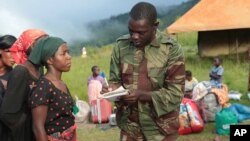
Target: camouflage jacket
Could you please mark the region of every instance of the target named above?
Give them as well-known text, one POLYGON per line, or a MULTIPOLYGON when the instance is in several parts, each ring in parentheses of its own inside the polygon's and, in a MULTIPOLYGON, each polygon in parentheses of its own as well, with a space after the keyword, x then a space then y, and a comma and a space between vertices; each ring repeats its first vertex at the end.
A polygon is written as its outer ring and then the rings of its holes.
MULTIPOLYGON (((131 91, 136 90, 142 90, 150 92, 152 97, 152 102, 144 103, 139 101, 134 105, 127 105, 120 101, 116 103, 118 109, 117 112, 117 122, 119 127, 123 130, 127 132, 131 131, 131 133, 137 134, 136 132, 141 132, 152 131, 162 125, 157 125, 154 123, 164 124, 165 116, 169 113, 177 109, 178 109, 184 94, 183 94, 185 78, 185 72, 184 57, 182 49, 175 40, 157 31, 155 39, 148 45, 143 49, 145 50, 138 49, 131 43, 129 35, 122 36, 117 41, 116 45, 114 46, 111 58, 110 71, 110 83, 120 84, 131 91)), ((177 116, 174 117, 176 120, 177 116)))

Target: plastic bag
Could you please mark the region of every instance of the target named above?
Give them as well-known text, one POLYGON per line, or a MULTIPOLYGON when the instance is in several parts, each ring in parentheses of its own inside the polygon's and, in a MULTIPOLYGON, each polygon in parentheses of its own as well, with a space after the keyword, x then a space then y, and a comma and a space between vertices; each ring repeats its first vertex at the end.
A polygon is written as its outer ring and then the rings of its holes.
POLYGON ((229 91, 228 95, 229 99, 238 100, 240 100, 242 95, 242 94, 237 91, 236 91, 230 90, 232 91, 229 91))
POLYGON ((238 123, 236 115, 230 110, 226 108, 223 109, 219 112, 216 113, 216 130, 217 134, 224 135, 228 135, 230 132, 230 125, 233 125, 238 123))
POLYGON ((179 131, 178 129, 179 134, 183 135, 193 133, 197 133, 202 131, 204 127, 204 123, 199 113, 198 107, 197 106, 191 99, 183 98, 182 102, 180 106, 180 110, 179 119, 180 126, 179 131))
POLYGON ((75 122, 77 123, 81 122, 85 122, 84 123, 88 121, 89 116, 90 112, 90 107, 88 103, 84 101, 78 99, 78 97, 76 97, 76 106, 77 106, 79 111, 75 114, 74 113, 75 118, 75 122))

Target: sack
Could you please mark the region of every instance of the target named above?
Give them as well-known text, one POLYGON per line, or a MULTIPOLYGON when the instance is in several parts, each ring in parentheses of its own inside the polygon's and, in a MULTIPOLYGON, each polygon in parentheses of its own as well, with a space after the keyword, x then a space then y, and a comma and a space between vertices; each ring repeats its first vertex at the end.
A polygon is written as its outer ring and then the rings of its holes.
POLYGON ((180 126, 179 130, 179 134, 183 134, 181 135, 192 133, 196 133, 201 132, 204 128, 204 123, 200 115, 197 105, 191 99, 183 98, 181 105, 179 117, 180 126))
POLYGON ((90 107, 88 103, 84 101, 78 99, 78 97, 76 97, 76 108, 77 106, 79 111, 75 114, 74 113, 75 118, 75 122, 78 123, 82 122, 86 123, 88 120, 88 119, 90 112, 90 107))
POLYGON ((228 135, 230 132, 230 125, 233 125, 238 123, 237 120, 237 118, 235 114, 230 110, 226 108, 223 109, 219 112, 216 113, 216 130, 217 134, 224 135, 228 135))
POLYGON ((210 81, 204 81, 200 82, 196 85, 195 86, 193 89, 192 95, 192 99, 193 101, 197 101, 201 99, 207 94, 210 92, 212 87, 211 88, 211 84, 210 81))
POLYGON ((219 103, 218 100, 217 96, 213 93, 207 93, 209 94, 205 95, 203 99, 202 99, 198 102, 198 106, 200 110, 202 117, 202 119, 205 121, 203 122, 208 122, 215 121, 215 116, 217 112, 221 111, 222 107, 219 103))

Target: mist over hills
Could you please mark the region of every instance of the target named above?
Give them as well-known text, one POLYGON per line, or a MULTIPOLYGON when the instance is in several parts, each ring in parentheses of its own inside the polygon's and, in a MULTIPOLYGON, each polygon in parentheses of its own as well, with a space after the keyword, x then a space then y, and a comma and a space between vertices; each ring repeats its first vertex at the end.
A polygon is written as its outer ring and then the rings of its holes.
MULTIPOLYGON (((115 16, 111 16, 110 18, 97 21, 89 23, 87 26, 88 31, 89 35, 88 40, 82 41, 74 41, 71 46, 70 44, 71 52, 75 55, 79 55, 82 47, 84 46, 87 47, 91 46, 98 47, 113 43, 120 36, 126 34, 128 34, 127 24, 129 16, 128 12, 126 13, 120 14, 115 16)), ((160 25, 158 29, 163 30, 181 16, 198 2, 200 0, 189 0, 178 5, 157 7, 158 17, 159 22, 160 20, 160 25)))

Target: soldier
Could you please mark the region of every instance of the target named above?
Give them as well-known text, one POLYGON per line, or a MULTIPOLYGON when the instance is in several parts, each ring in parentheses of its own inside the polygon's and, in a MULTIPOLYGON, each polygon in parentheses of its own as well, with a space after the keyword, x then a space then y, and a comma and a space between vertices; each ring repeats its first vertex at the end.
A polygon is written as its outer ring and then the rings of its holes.
POLYGON ((110 87, 114 89, 122 85, 129 90, 129 94, 120 98, 116 103, 117 109, 117 124, 121 130, 120 137, 120 141, 167 141, 176 140, 178 136, 179 120, 178 122, 179 106, 184 95, 185 69, 183 52, 177 42, 170 37, 161 33, 157 30, 158 26, 156 9, 152 4, 144 2, 139 2, 130 10, 129 17, 128 27, 130 35, 126 35, 119 38, 113 49, 110 67, 110 87))

